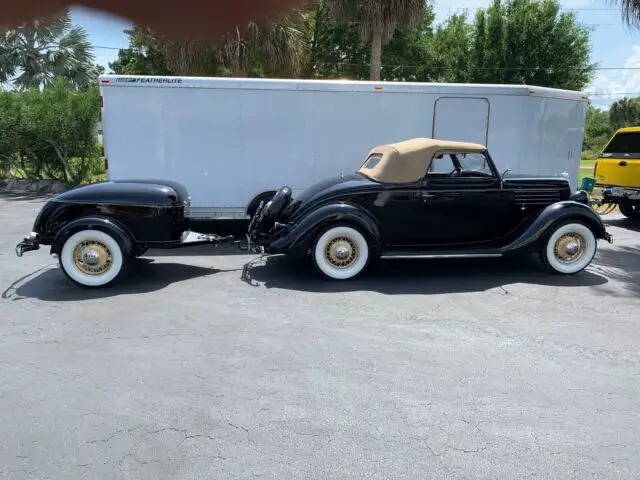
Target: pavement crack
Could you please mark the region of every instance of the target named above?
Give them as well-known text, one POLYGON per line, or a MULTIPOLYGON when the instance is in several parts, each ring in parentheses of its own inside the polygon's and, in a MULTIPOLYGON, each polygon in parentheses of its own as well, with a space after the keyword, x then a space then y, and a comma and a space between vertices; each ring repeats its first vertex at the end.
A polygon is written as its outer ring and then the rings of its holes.
POLYGON ((407 437, 412 440, 421 441, 424 445, 434 457, 440 457, 444 454, 442 453, 444 452, 438 453, 427 443, 427 438, 412 436, 407 437))
POLYGON ((450 449, 456 451, 464 453, 478 453, 487 450, 488 447, 482 447, 475 449, 467 449, 451 446, 449 446, 450 449))
POLYGON ((139 426, 138 426, 128 429, 121 429, 117 430, 112 434, 110 436, 103 439, 97 439, 86 442, 87 444, 106 443, 107 443, 116 437, 122 434, 126 434, 131 433, 143 427, 139 426))
POLYGON ((253 444, 253 442, 251 439, 250 434, 250 430, 247 428, 243 426, 237 425, 227 420, 227 424, 233 428, 244 431, 247 435, 247 441, 249 444, 253 444))
POLYGON ((136 340, 143 339, 147 340, 153 338, 178 337, 197 337, 202 338, 204 334, 196 333, 168 333, 166 334, 145 335, 133 336, 113 336, 103 337, 104 340, 136 340))
POLYGON ((186 436, 187 434, 187 430, 183 429, 178 429, 174 427, 167 427, 162 429, 151 431, 146 432, 151 435, 154 435, 169 431, 171 432, 180 433, 186 436))
POLYGON ((242 430, 244 431, 248 434, 250 433, 249 429, 243 426, 236 425, 229 421, 227 421, 227 424, 232 427, 236 429, 242 430))

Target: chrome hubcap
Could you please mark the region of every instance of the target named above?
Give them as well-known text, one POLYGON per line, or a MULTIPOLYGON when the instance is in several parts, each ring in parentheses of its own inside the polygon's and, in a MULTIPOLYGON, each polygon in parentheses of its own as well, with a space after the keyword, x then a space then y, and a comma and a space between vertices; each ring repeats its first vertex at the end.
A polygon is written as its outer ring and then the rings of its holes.
POLYGON ((554 250, 556 258, 563 263, 572 263, 577 261, 582 258, 586 250, 586 241, 581 235, 574 233, 570 234, 564 235, 557 240, 554 250))
POLYGON ((75 266, 84 273, 90 275, 98 275, 103 274, 110 270, 113 260, 111 250, 103 243, 96 240, 88 240, 78 243, 75 247, 73 253, 73 261, 75 266))
POLYGON ((354 263, 358 256, 358 250, 356 244, 351 240, 345 237, 339 237, 341 238, 336 238, 330 241, 325 249, 325 258, 329 264, 336 268, 348 268, 354 263))

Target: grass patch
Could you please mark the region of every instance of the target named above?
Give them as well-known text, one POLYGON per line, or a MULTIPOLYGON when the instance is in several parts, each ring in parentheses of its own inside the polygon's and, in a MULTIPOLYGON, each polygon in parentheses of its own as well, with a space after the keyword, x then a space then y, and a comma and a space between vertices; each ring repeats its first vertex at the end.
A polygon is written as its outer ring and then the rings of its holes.
MULTIPOLYGON (((595 159, 585 159, 580 161, 580 165, 578 183, 578 188, 584 178, 593 178, 593 169, 595 165, 596 161, 595 159)), ((594 190, 588 194, 592 199, 596 200, 601 198, 602 192, 601 188, 594 188, 594 190)), ((617 205, 610 213, 616 214, 620 213, 617 205)), ((600 211, 604 208, 599 208, 598 211, 600 211)))
POLYGON ((595 165, 596 160, 581 160, 580 164, 578 181, 578 185, 580 185, 584 177, 593 177, 593 169, 595 165))

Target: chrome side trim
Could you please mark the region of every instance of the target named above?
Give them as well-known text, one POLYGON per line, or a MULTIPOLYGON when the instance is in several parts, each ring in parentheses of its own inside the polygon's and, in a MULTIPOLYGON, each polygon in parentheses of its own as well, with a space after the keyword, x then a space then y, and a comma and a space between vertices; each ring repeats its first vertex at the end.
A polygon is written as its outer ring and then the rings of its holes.
POLYGON ((502 257, 503 255, 499 253, 494 253, 490 254, 488 253, 486 254, 420 254, 410 255, 412 254, 404 255, 381 255, 380 259, 411 259, 415 258, 424 259, 449 258, 493 258, 502 257))

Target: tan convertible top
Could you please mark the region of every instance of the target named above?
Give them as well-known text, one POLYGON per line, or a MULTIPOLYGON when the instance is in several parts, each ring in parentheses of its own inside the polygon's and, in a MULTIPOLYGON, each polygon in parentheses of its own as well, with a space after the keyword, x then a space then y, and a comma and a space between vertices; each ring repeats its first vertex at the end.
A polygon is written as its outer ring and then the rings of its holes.
POLYGON ((482 152, 486 151, 486 147, 480 144, 424 138, 416 138, 405 141, 379 146, 372 149, 358 171, 371 179, 382 182, 399 183, 413 182, 422 179, 425 175, 435 154, 482 152), (380 158, 378 162, 370 162, 372 154, 380 158))

